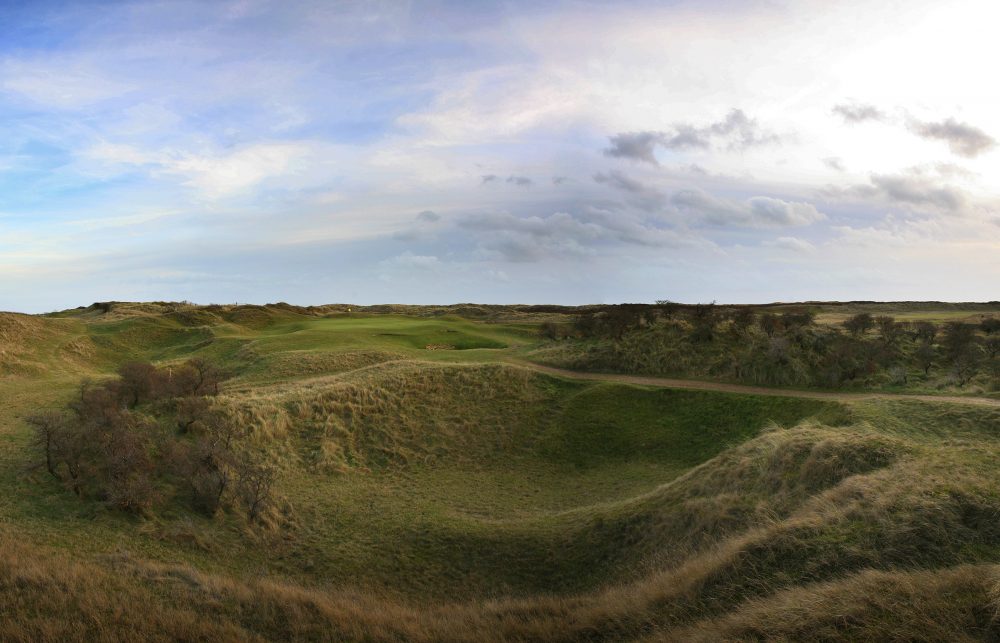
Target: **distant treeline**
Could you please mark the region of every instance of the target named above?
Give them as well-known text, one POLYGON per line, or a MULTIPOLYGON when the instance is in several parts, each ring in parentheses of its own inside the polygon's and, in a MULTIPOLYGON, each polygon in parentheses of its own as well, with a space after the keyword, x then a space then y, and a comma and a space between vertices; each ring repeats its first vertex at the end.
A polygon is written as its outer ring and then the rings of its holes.
MULTIPOLYGON (((607 313, 621 307, 642 308, 653 310, 660 308, 663 303, 588 304, 580 305, 530 304, 487 304, 465 303, 441 305, 416 305, 394 304, 362 305, 340 303, 302 306, 281 302, 260 305, 243 303, 221 304, 214 303, 202 305, 186 301, 176 302, 159 301, 140 302, 103 301, 61 313, 95 312, 103 314, 114 312, 142 311, 166 314, 175 312, 197 310, 212 313, 231 312, 235 310, 270 311, 309 316, 325 316, 349 313, 380 314, 400 314, 430 316, 453 315, 475 319, 484 319, 508 314, 573 316, 586 313, 607 313)), ((823 309, 851 307, 879 307, 896 309, 975 310, 1000 312, 1000 301, 962 303, 929 301, 875 302, 877 301, 841 301, 776 302, 761 304, 725 304, 715 306, 720 312, 744 308, 782 312, 787 309, 823 309)), ((682 311, 695 309, 703 304, 670 303, 682 311)))
POLYGON ((571 324, 543 323, 541 333, 551 339, 574 338, 580 340, 551 353, 553 360, 576 368, 665 375, 714 377, 750 383, 771 385, 839 387, 862 385, 909 385, 914 376, 926 383, 934 379, 937 385, 965 386, 975 380, 1000 388, 1000 317, 983 317, 977 324, 957 320, 938 325, 929 321, 898 321, 889 315, 855 314, 838 325, 815 324, 815 315, 807 306, 791 307, 783 312, 762 311, 750 306, 684 305, 662 300, 655 305, 635 304, 602 307, 576 314, 571 324))

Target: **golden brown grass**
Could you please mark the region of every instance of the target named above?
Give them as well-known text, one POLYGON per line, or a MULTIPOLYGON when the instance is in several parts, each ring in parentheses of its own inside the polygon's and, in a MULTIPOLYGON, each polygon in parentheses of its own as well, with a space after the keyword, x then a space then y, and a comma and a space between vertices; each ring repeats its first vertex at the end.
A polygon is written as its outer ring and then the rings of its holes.
MULTIPOLYGON (((199 572, 188 567, 138 561, 125 554, 109 556, 99 563, 85 563, 2 540, 0 544, 0 592, 4 600, 4 618, 0 620, 0 639, 31 641, 215 640, 488 641, 561 641, 630 639, 638 637, 670 641, 761 640, 985 640, 996 634, 998 571, 995 565, 962 566, 930 572, 881 572, 864 570, 835 581, 787 589, 767 598, 749 600, 729 614, 685 624, 671 614, 670 602, 683 601, 697 589, 698 569, 689 568, 670 575, 660 575, 637 584, 583 596, 425 606, 404 603, 371 594, 342 591, 320 592, 264 579, 243 582, 199 572)), ((700 609, 711 614, 710 603, 700 609)))
POLYGON ((998 568, 994 565, 966 565, 938 571, 898 572, 864 571, 839 580, 786 590, 766 599, 751 600, 729 615, 704 621, 678 631, 665 630, 650 636, 649 640, 705 642, 722 641, 836 641, 847 640, 880 641, 973 641, 994 640, 1000 631, 997 621, 998 568))
MULTIPOLYGON (((776 428, 698 468, 642 501, 658 505, 661 524, 652 536, 677 544, 701 531, 716 531, 719 538, 673 564, 661 564, 634 581, 579 594, 441 603, 423 603, 342 589, 307 588, 261 578, 240 579, 134 558, 123 553, 86 561, 0 537, 0 591, 5 618, 0 621, 0 640, 200 640, 545 641, 612 640, 652 637, 665 640, 755 640, 771 637, 798 641, 812 631, 820 638, 907 638, 915 640, 978 639, 992 628, 997 573, 992 565, 949 567, 969 561, 967 546, 990 541, 989 516, 997 514, 992 483, 995 456, 972 443, 941 450, 932 461, 921 457, 919 445, 857 429, 836 429, 810 425, 789 429, 776 428), (719 519, 748 497, 763 504, 752 524, 728 524, 719 519)), ((642 511, 627 505, 621 516, 642 511)))
POLYGON ((241 386, 224 395, 220 400, 253 434, 254 438, 272 454, 281 453, 286 465, 304 464, 326 472, 417 463, 426 464, 447 456, 450 462, 473 461, 501 453, 530 448, 533 437, 517 432, 528 423, 523 415, 540 412, 536 405, 547 397, 537 375, 528 370, 505 365, 453 365, 407 361, 398 361, 350 371, 340 376, 305 380, 265 387, 241 386))

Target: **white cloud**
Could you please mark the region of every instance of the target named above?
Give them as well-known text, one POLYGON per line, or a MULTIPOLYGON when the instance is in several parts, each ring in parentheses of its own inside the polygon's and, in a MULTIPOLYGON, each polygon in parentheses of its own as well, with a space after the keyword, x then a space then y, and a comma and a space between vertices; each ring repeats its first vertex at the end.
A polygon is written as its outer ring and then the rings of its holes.
POLYGON ((289 143, 263 143, 246 147, 230 153, 218 155, 182 155, 163 164, 164 171, 188 177, 186 183, 195 187, 210 197, 220 197, 243 191, 273 177, 280 177, 300 171, 311 152, 309 145, 289 143))
POLYGON ((811 243, 805 240, 799 238, 786 236, 782 236, 772 240, 763 242, 764 247, 770 247, 800 253, 815 251, 815 246, 811 243))
POLYGON ((407 251, 390 259, 382 261, 381 265, 386 268, 409 270, 410 269, 417 269, 422 270, 435 269, 441 265, 441 261, 437 256, 427 255, 417 255, 407 251))
POLYGON ((12 92, 46 107, 70 110, 85 107, 120 96, 135 88, 134 84, 113 79, 93 64, 78 62, 68 58, 25 60, 9 58, 0 63, 0 88, 7 92, 12 92))
POLYGON ((567 126, 566 116, 584 112, 585 100, 574 87, 573 78, 562 77, 557 70, 531 65, 497 67, 469 72, 455 78, 441 81, 434 102, 429 108, 399 116, 397 124, 419 137, 427 145, 468 145, 511 140, 544 126, 559 128, 567 126))
POLYGON ((311 162, 316 162, 318 153, 313 144, 297 142, 270 142, 253 144, 233 150, 221 150, 213 152, 173 151, 155 151, 140 149, 133 146, 103 142, 87 150, 85 157, 113 166, 130 166, 151 168, 155 173, 180 177, 183 184, 193 187, 208 198, 220 198, 245 192, 272 179, 304 174, 315 169, 311 162))

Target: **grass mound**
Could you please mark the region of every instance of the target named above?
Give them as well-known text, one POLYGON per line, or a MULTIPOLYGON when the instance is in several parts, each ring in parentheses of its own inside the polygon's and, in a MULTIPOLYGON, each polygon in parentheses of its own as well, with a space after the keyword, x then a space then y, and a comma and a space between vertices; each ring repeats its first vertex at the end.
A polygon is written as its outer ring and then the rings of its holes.
POLYGON ((165 319, 173 320, 182 326, 188 327, 207 326, 215 326, 225 322, 221 317, 211 312, 201 308, 188 308, 174 311, 164 315, 165 319))
POLYGON ((258 306, 247 305, 238 306, 226 311, 222 316, 228 322, 251 329, 260 330, 282 321, 290 321, 298 318, 299 316, 291 312, 267 306, 258 306))
POLYGON ((32 316, 9 313, 0 313, 0 377, 39 377, 47 374, 71 371, 79 373, 94 357, 94 348, 76 324, 59 320, 47 320, 32 316))
POLYGON ((938 571, 902 572, 864 571, 839 580, 786 590, 770 598, 750 601, 728 616, 702 622, 680 631, 663 631, 648 640, 683 641, 838 641, 847 640, 972 641, 995 640, 1000 633, 996 604, 998 573, 994 565, 965 566, 938 571))
POLYGON ((209 345, 215 339, 211 329, 200 326, 193 327, 183 325, 173 320, 160 317, 133 317, 116 321, 90 324, 88 328, 92 342, 104 352, 123 362, 132 359, 170 359, 184 356, 209 345))
POLYGON ((420 362, 392 362, 373 367, 355 370, 335 378, 274 387, 264 392, 253 389, 224 397, 224 401, 265 444, 285 440, 294 460, 322 470, 367 469, 420 464, 425 465, 444 459, 453 462, 475 462, 530 448, 536 436, 530 435, 544 409, 552 385, 531 371, 504 365, 448 365, 420 362))

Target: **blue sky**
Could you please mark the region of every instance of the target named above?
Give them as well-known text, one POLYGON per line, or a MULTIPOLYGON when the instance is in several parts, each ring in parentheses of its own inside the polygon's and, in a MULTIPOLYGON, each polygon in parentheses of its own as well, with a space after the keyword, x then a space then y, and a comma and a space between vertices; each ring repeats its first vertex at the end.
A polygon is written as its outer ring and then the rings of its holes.
POLYGON ((14 2, 0 4, 0 309, 38 312, 112 299, 216 302, 366 303, 703 301, 750 302, 811 299, 1000 299, 1000 216, 998 209, 1000 91, 987 72, 1000 53, 992 30, 998 12, 986 2, 362 2, 14 2))

